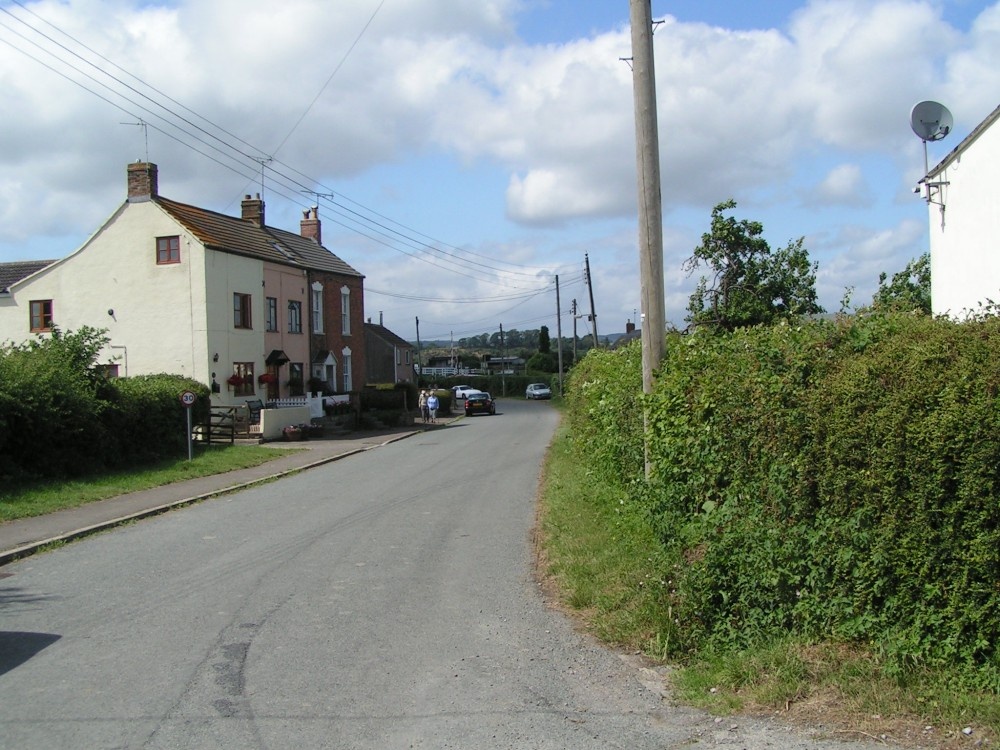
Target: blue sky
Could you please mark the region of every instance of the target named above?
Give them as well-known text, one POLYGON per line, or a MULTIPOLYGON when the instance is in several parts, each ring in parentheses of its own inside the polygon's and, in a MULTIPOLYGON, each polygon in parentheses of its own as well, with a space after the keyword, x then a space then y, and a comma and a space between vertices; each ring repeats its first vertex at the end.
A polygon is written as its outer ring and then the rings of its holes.
MULTIPOLYGON (((81 245, 125 200, 125 165, 147 154, 139 118, 147 122, 148 158, 159 165, 162 195, 235 215, 242 195, 262 189, 270 224, 295 231, 303 209, 318 202, 325 244, 366 276, 366 314, 411 339, 419 315, 422 338, 449 338, 513 328, 556 327, 555 274, 559 274, 564 333, 571 331, 570 301, 585 305, 584 254, 590 258, 600 333, 620 332, 639 306, 632 104, 628 0, 356 0, 350 3, 290 0, 279 6, 260 0, 188 0, 156 3, 133 0, 0 1, 0 261, 65 256, 81 245)), ((923 148, 908 126, 909 108, 922 99, 942 100, 955 115, 955 133, 930 147, 933 165, 1000 103, 1000 6, 981 0, 834 0, 751 2, 654 1, 656 73, 663 174, 665 283, 668 320, 682 326, 687 298, 697 281, 681 271, 717 203, 734 197, 737 216, 761 221, 772 248, 802 237, 818 267, 821 304, 834 311, 849 287, 857 304, 869 301, 882 271, 893 273, 927 249, 929 211, 911 189, 923 172, 923 148)))

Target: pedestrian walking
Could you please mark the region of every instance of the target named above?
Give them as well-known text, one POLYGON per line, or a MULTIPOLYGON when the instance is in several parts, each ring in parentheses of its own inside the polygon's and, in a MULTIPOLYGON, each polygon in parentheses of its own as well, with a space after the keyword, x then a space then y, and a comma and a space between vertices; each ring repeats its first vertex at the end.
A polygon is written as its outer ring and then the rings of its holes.
POLYGON ((433 391, 427 396, 427 406, 431 423, 436 423, 437 413, 439 406, 439 400, 437 396, 433 391))
POLYGON ((427 404, 428 398, 428 394, 427 390, 421 390, 418 401, 418 405, 421 413, 422 421, 426 424, 429 420, 429 413, 427 404))

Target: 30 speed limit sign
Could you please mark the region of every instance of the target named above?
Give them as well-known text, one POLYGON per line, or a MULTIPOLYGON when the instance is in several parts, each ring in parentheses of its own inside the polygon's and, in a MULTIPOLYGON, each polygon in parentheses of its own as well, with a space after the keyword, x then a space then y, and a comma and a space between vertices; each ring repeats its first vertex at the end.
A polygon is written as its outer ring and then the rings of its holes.
POLYGON ((181 403, 186 407, 190 408, 194 404, 196 400, 196 395, 193 391, 187 390, 181 394, 180 399, 181 403))

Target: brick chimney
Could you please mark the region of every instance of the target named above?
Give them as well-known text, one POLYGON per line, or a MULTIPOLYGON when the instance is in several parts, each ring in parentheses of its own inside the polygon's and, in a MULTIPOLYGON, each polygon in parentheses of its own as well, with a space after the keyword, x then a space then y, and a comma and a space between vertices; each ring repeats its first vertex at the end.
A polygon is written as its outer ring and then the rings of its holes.
POLYGON ((143 162, 136 162, 128 165, 127 170, 127 179, 128 187, 127 200, 131 203, 148 201, 158 196, 158 169, 156 164, 143 162))
POLYGON ((634 323, 629 319, 626 324, 625 329, 626 334, 634 332, 636 327, 634 323))
POLYGON ((300 233, 302 237, 310 239, 321 245, 322 244, 321 235, 321 223, 318 217, 318 206, 314 206, 303 212, 303 218, 300 224, 300 233))
POLYGON ((265 205, 258 192, 254 198, 246 194, 241 204, 242 208, 242 220, 250 222, 258 226, 265 226, 265 205))

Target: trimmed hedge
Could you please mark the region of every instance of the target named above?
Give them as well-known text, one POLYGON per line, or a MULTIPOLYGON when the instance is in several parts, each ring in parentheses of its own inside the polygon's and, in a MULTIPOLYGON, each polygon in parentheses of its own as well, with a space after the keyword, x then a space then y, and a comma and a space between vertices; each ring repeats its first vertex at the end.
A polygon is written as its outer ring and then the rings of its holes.
POLYGON ((744 329, 722 336, 671 336, 653 395, 641 398, 641 354, 638 343, 618 352, 591 353, 572 373, 568 398, 573 430, 593 468, 631 488, 675 562, 665 575, 678 628, 672 639, 680 653, 705 648, 742 648, 794 634, 811 639, 857 641, 878 650, 899 675, 918 665, 953 668, 969 686, 1000 691, 1000 400, 1000 321, 992 319, 963 323, 903 314, 879 314, 804 324, 744 329), (642 408, 648 409, 651 481, 643 481, 642 408))
POLYGON ((183 454, 186 450, 186 414, 178 398, 185 389, 199 394, 192 415, 195 423, 206 421, 210 394, 208 387, 178 375, 156 375, 106 380, 95 367, 96 357, 107 341, 104 332, 84 327, 76 332, 54 332, 51 336, 21 345, 0 347, 0 481, 9 482, 42 478, 82 476, 106 469, 141 464, 183 454))

